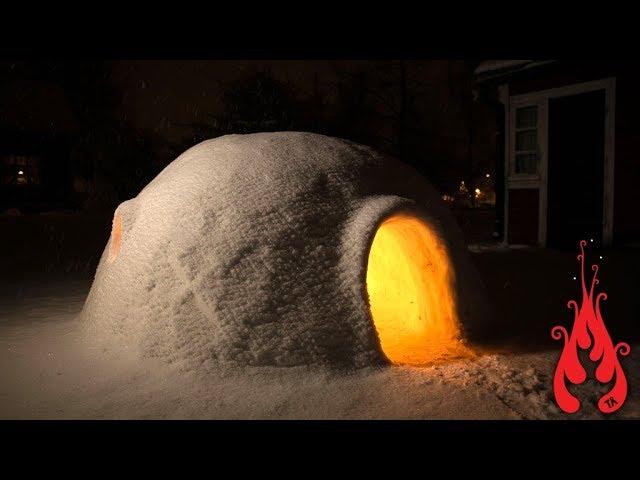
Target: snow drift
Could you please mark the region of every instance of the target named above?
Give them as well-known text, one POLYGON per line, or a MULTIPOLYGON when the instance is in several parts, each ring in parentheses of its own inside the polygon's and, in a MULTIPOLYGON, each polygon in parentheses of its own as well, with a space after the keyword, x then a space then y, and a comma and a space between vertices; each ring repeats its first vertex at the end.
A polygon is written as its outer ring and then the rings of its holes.
POLYGON ((287 132, 226 136, 200 143, 179 156, 133 199, 122 203, 115 212, 113 232, 103 254, 82 314, 87 334, 105 349, 122 347, 143 357, 155 357, 190 370, 218 364, 269 366, 317 365, 357 367, 387 363, 370 313, 365 282, 369 249, 377 227, 392 214, 405 211, 423 220, 446 248, 452 265, 456 309, 464 337, 473 333, 481 324, 487 310, 478 279, 454 220, 432 186, 411 167, 358 144, 315 134, 287 132))

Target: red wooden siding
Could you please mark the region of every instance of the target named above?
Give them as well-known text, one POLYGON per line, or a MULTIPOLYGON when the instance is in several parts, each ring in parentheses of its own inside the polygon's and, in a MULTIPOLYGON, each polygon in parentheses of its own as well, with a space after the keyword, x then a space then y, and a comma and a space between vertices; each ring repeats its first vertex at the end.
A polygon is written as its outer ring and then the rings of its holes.
POLYGON ((522 244, 533 245, 538 243, 538 225, 539 193, 537 188, 531 188, 527 189, 509 189, 508 216, 508 243, 513 244, 522 244))

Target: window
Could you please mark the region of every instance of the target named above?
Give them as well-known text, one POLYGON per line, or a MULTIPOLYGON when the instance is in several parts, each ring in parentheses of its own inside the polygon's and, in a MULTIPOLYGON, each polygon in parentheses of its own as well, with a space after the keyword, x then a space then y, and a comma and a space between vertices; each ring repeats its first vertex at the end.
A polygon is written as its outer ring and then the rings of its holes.
POLYGON ((0 157, 0 183, 7 185, 18 185, 22 186, 31 185, 36 185, 40 183, 39 170, 39 158, 21 155, 4 155, 0 157))
POLYGON ((534 105, 516 109, 515 130, 515 151, 514 174, 538 174, 538 107, 534 105))

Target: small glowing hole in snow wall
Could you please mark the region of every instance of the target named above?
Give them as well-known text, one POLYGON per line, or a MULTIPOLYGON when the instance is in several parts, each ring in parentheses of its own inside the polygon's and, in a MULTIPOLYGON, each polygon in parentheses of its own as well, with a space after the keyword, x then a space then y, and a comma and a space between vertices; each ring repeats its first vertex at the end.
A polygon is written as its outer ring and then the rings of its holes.
POLYGON ((398 364, 425 365, 463 348, 459 341, 460 331, 453 292, 453 268, 446 248, 429 226, 417 217, 404 213, 398 213, 387 218, 380 224, 371 245, 367 264, 366 285, 372 319, 379 338, 382 350, 391 363, 398 364))
POLYGON ((113 219, 111 236, 108 257, 108 262, 113 262, 116 258, 120 250, 122 239, 122 222, 120 214, 116 214, 113 219))

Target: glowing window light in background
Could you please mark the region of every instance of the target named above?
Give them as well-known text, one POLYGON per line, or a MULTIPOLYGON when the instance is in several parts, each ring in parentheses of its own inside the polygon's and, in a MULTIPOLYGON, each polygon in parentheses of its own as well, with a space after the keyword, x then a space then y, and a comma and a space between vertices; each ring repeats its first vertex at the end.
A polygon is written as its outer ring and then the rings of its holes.
POLYGON ((25 185, 28 183, 28 179, 25 175, 23 170, 21 169, 20 168, 17 172, 16 183, 20 185, 25 185))

